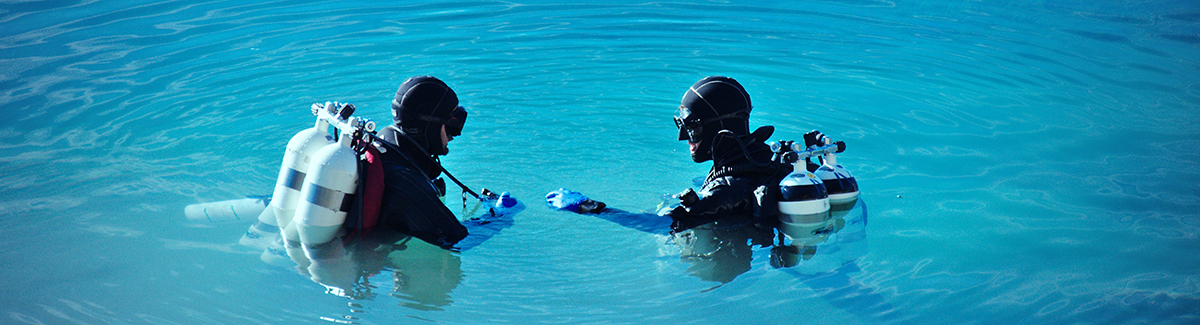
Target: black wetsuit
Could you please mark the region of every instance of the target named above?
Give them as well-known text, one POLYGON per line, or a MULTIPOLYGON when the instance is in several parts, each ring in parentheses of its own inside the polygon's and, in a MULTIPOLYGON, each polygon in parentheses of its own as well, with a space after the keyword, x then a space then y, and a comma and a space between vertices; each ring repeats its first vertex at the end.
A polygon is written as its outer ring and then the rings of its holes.
POLYGON ((598 217, 630 228, 652 233, 665 234, 682 231, 720 220, 722 224, 730 226, 752 225, 762 229, 771 229, 778 221, 777 195, 779 182, 793 170, 792 165, 773 162, 770 147, 763 142, 774 130, 770 127, 763 127, 751 134, 739 136, 741 143, 730 138, 714 144, 714 163, 699 193, 689 189, 680 195, 680 205, 664 214, 667 218, 654 214, 635 213, 608 207, 602 203, 598 204, 601 208, 591 211, 598 217))
POLYGON ((432 244, 448 248, 468 236, 468 231, 438 197, 445 194, 444 182, 440 187, 432 180, 441 175, 441 168, 438 162, 410 141, 392 125, 379 132, 380 136, 400 152, 376 143, 381 152, 385 177, 383 194, 378 225, 411 235, 432 244))
POLYGON ((666 214, 673 219, 672 229, 677 230, 690 228, 730 216, 742 216, 745 221, 752 221, 764 227, 772 227, 777 220, 777 207, 774 198, 778 191, 778 182, 792 171, 791 165, 773 162, 771 149, 764 142, 771 135, 773 128, 763 127, 751 134, 739 136, 741 141, 734 140, 731 135, 713 144, 713 166, 699 192, 690 199, 687 194, 690 190, 681 195, 681 206, 666 214))
POLYGON ((740 143, 731 137, 714 143, 714 164, 699 192, 685 191, 680 205, 663 216, 646 213, 634 213, 606 207, 594 212, 596 217, 630 228, 646 232, 671 236, 673 243, 679 247, 682 259, 690 264, 687 273, 709 281, 726 282, 751 269, 752 246, 768 247, 773 244, 775 226, 778 221, 778 207, 773 195, 777 195, 779 181, 792 171, 792 165, 772 162, 773 153, 764 142, 771 134, 772 128, 764 127, 751 134, 740 136, 740 143))

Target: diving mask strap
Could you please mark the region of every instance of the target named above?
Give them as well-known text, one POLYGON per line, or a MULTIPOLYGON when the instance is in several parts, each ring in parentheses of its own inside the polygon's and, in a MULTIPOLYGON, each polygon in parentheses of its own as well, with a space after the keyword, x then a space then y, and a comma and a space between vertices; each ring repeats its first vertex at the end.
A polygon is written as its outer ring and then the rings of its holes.
MULTIPOLYGON (((748 119, 750 111, 751 110, 745 109, 714 117, 708 118, 701 118, 690 121, 696 123, 697 126, 702 127, 709 124, 719 121, 728 119, 739 118, 743 118, 743 116, 748 119)), ((687 122, 687 119, 681 119, 682 121, 687 122)))
MULTIPOLYGON (((449 120, 453 118, 453 115, 449 116, 445 118, 440 118, 430 115, 420 113, 412 112, 408 113, 415 115, 418 120, 426 122, 433 122, 442 124, 446 124, 449 120)), ((392 103, 393 107, 400 107, 400 103, 393 98, 392 103)))

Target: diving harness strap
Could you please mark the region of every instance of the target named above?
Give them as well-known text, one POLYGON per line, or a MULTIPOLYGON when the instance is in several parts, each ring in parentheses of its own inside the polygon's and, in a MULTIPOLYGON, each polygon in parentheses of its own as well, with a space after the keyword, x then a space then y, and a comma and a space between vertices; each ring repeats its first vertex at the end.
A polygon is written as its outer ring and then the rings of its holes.
MULTIPOLYGON (((470 189, 450 173, 441 165, 440 161, 431 155, 411 137, 407 134, 401 131, 396 129, 393 124, 385 128, 392 128, 393 132, 405 138, 426 156, 433 161, 444 174, 462 189, 463 209, 465 210, 467 206, 467 194, 482 202, 488 198, 492 198, 496 195, 485 188, 483 191, 484 197, 470 189)), ((419 165, 395 145, 373 133, 365 133, 371 138, 371 142, 379 144, 390 150, 394 151, 406 160, 415 168, 419 170, 419 165)), ((426 174, 421 173, 431 184, 433 183, 426 174)), ((495 214, 490 208, 488 213, 495 214)))

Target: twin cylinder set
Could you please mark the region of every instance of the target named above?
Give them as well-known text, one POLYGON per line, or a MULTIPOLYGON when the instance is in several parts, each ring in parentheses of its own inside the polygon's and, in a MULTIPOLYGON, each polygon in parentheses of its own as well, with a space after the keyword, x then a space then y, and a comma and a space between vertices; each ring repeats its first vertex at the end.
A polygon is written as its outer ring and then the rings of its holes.
MULTIPOLYGON (((336 142, 328 131, 330 124, 327 120, 334 115, 332 111, 317 111, 335 109, 328 103, 323 107, 314 105, 314 111, 319 113, 315 126, 298 132, 288 143, 270 205, 284 237, 285 241, 313 246, 329 242, 338 236, 358 188, 358 155, 351 145, 354 140, 352 128, 338 125, 341 133, 336 142)), ((347 126, 356 124, 355 118, 350 117, 347 126)))
MULTIPOLYGON (((825 140, 825 146, 809 149, 793 146, 792 152, 808 155, 821 155, 821 165, 813 172, 809 172, 804 161, 794 161, 794 171, 781 180, 779 204, 781 230, 791 237, 795 246, 813 246, 825 240, 832 232, 836 231, 831 211, 848 211, 857 201, 859 193, 857 183, 853 175, 836 161, 836 154, 844 149, 844 144, 835 144, 825 140)), ((777 152, 781 152, 779 144, 772 147, 777 152)))

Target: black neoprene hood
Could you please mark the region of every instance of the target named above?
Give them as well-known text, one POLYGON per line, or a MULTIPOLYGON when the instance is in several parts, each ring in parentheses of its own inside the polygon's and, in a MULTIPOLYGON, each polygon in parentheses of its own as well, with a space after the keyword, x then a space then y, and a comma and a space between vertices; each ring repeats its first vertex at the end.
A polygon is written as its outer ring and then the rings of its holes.
POLYGON ((749 134, 748 121, 752 106, 749 94, 744 89, 737 81, 731 78, 722 76, 709 76, 692 85, 683 96, 677 119, 683 122, 680 126, 680 140, 689 139, 689 131, 698 145, 696 151, 691 153, 694 162, 702 162, 712 159, 712 140, 721 130, 727 130, 736 135, 744 135, 749 134))
POLYGON ((436 155, 441 155, 447 152, 441 141, 441 127, 449 121, 454 113, 459 101, 455 92, 440 79, 430 76, 416 76, 408 79, 399 87, 392 102, 392 111, 394 122, 404 133, 414 138, 418 142, 430 153, 436 155))
POLYGON ((408 127, 410 123, 412 127, 420 126, 418 122, 426 122, 428 118, 422 118, 422 115, 438 119, 446 119, 450 117, 459 102, 456 93, 441 80, 431 76, 418 76, 407 79, 398 89, 392 103, 393 116, 395 124, 408 127))
POLYGON ((752 106, 750 96, 738 82, 732 78, 721 76, 709 76, 692 85, 684 95, 680 103, 687 111, 688 115, 680 117, 690 120, 712 118, 744 110, 748 114, 752 106))

